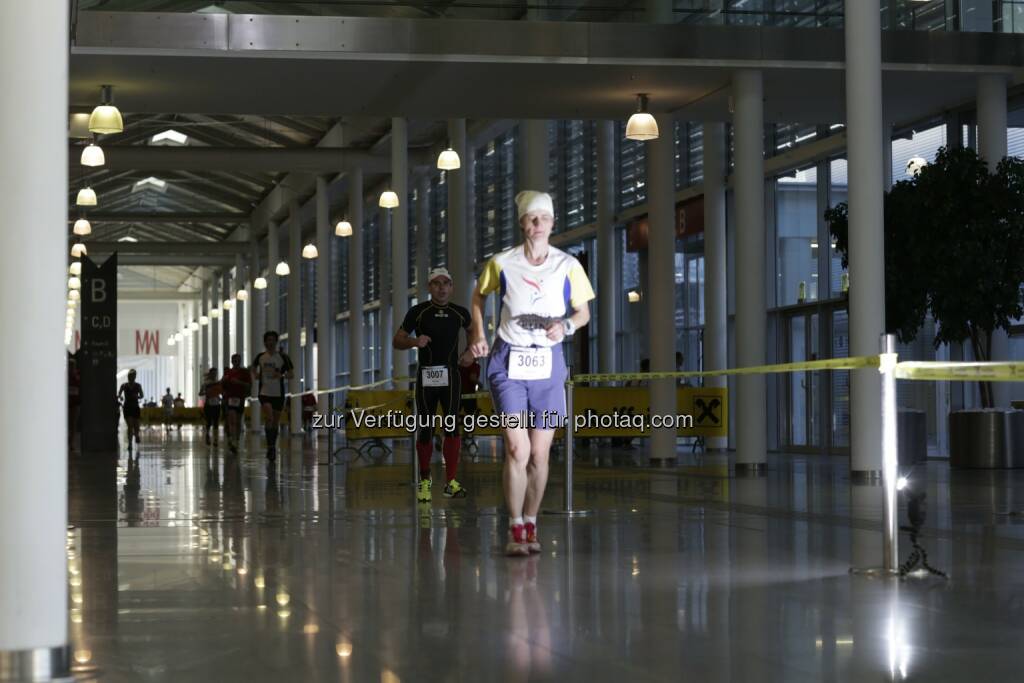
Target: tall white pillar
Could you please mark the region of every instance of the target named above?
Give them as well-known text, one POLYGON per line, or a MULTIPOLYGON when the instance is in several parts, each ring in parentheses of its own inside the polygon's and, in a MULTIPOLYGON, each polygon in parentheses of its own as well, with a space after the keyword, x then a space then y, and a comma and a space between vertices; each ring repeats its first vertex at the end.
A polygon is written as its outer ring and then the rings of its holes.
MULTIPOLYGON (((219 369, 222 372, 230 366, 231 340, 231 315, 232 311, 225 308, 223 303, 234 299, 231 276, 230 271, 226 269, 222 276, 222 289, 221 293, 222 305, 222 323, 221 364, 219 369)), ((234 307, 233 302, 230 306, 234 307)))
POLYGON ((431 254, 433 246, 430 222, 429 193, 430 179, 426 173, 417 178, 417 225, 416 242, 417 250, 416 259, 418 300, 423 301, 430 297, 427 285, 427 279, 431 266, 431 254))
MULTIPOLYGON (((649 225, 647 303, 650 329, 648 339, 652 372, 672 372, 675 368, 675 290, 674 281, 675 259, 675 208, 673 123, 670 116, 657 113, 656 118, 661 135, 647 143, 646 168, 649 225)), ((652 416, 674 416, 676 412, 676 381, 668 379, 650 381, 650 407, 652 416)), ((676 429, 661 427, 651 431, 651 460, 672 462, 676 456, 676 429)))
POLYGON ((597 142, 596 174, 597 178, 597 210, 596 215, 598 272, 597 276, 598 292, 598 327, 599 373, 616 373, 616 301, 618 294, 618 274, 617 251, 615 241, 615 178, 614 125, 613 121, 600 121, 596 124, 597 142))
POLYGON ((276 331, 279 335, 283 332, 280 328, 280 276, 276 275, 275 269, 280 260, 280 246, 279 227, 277 221, 268 221, 267 240, 267 281, 268 285, 265 294, 267 298, 267 313, 264 327, 265 331, 276 331))
POLYGON ((460 305, 466 306, 470 288, 466 246, 467 234, 467 200, 465 168, 466 148, 466 119, 450 119, 448 123, 449 140, 453 150, 459 155, 463 168, 453 171, 445 171, 448 194, 447 216, 448 220, 447 244, 448 250, 448 268, 453 280, 453 293, 452 300, 460 305))
MULTIPOLYGON (((264 303, 267 289, 258 290, 253 285, 255 279, 261 276, 258 243, 256 237, 250 237, 250 266, 248 276, 249 297, 250 309, 249 320, 250 350, 248 356, 243 356, 243 365, 248 367, 257 354, 263 349, 262 335, 265 328, 265 312, 264 303)), ((250 401, 248 411, 252 434, 259 434, 261 427, 261 417, 259 404, 255 401, 250 401)), ((251 395, 253 399, 258 397, 258 384, 254 381, 251 388, 251 395)))
POLYGON ((251 294, 248 290, 246 267, 244 257, 240 253, 236 255, 234 285, 230 296, 234 299, 235 331, 233 336, 232 353, 238 353, 242 358, 242 365, 245 366, 245 344, 249 337, 246 308, 251 300, 251 294), (238 292, 244 290, 248 293, 245 301, 239 300, 237 296, 238 292))
MULTIPOLYGON (((736 261, 736 339, 737 363, 739 367, 764 365, 766 357, 766 290, 765 281, 766 237, 764 204, 763 111, 763 84, 761 71, 741 70, 735 73, 733 80, 734 99, 735 185, 737 214, 736 261)), ((766 384, 764 375, 740 375, 737 382, 737 468, 741 470, 763 470, 767 460, 766 384)))
POLYGON ((464 177, 464 184, 466 195, 466 222, 464 254, 464 287, 459 291, 463 298, 456 300, 460 304, 469 307, 473 290, 475 286, 477 267, 477 218, 475 170, 475 155, 473 146, 468 138, 463 146, 464 154, 460 152, 462 165, 461 172, 464 177))
POLYGON ((527 119, 520 122, 519 138, 520 142, 520 156, 522 163, 518 191, 526 190, 547 191, 549 186, 549 181, 547 169, 548 151, 548 140, 547 121, 539 119, 527 119))
POLYGON ((364 303, 363 276, 363 242, 365 229, 363 215, 363 171, 359 167, 348 172, 348 215, 353 228, 353 234, 349 237, 348 252, 348 276, 347 280, 349 312, 348 330, 349 372, 349 385, 356 386, 364 383, 363 369, 364 343, 363 307, 364 303))
POLYGON ((211 367, 217 367, 220 362, 221 347, 220 340, 220 317, 214 318, 212 314, 214 311, 218 311, 218 316, 222 315, 221 306, 221 278, 215 274, 211 279, 210 288, 210 300, 209 305, 211 314, 209 323, 211 338, 210 361, 210 365, 203 369, 206 373, 211 367))
MULTIPOLYGON (((298 394, 301 390, 302 363, 301 332, 301 300, 302 288, 301 283, 302 251, 300 208, 298 200, 293 196, 289 202, 289 212, 288 233, 289 237, 288 260, 290 271, 287 290, 288 353, 294 365, 293 375, 289 383, 289 394, 298 394)), ((302 411, 301 400, 295 396, 289 403, 289 431, 293 434, 301 433, 301 419, 302 411)))
MULTIPOLYGON (((1008 124, 1007 101, 1007 79, 1002 73, 979 76, 977 93, 978 153, 986 162, 990 171, 994 173, 999 163, 1007 154, 1007 128, 1008 124)), ((1005 330, 995 330, 992 335, 991 361, 1010 361, 1009 339, 1005 330)), ((1010 384, 1003 382, 996 382, 991 384, 994 407, 1005 409, 1010 408, 1011 389, 1010 384)))
MULTIPOLYGON (((332 238, 326 177, 318 177, 316 187, 316 232, 319 255, 316 264, 317 302, 317 340, 318 390, 329 390, 335 385, 334 359, 334 311, 332 282, 336 281, 332 272, 331 251, 332 238)), ((322 413, 327 413, 329 395, 319 395, 318 400, 318 410, 322 413)))
MULTIPOLYGON (((727 268, 725 163, 725 128, 723 123, 705 123, 703 127, 703 153, 705 272, 705 322, 703 340, 704 370, 722 370, 727 368, 727 268)), ((707 448, 712 449, 726 449, 728 444, 726 436, 707 439, 707 448)), ((711 377, 705 381, 705 386, 727 388, 726 377, 711 377)))
POLYGON ((68 8, 64 0, 42 0, 30 3, 0 3, 0 93, 0 150, 0 187, 4 187, 4 226, 0 233, 0 251, 6 258, 0 277, 0 310, 5 319, 17 325, 17 333, 7 335, 4 344, 6 382, 18 390, 18 399, 6 401, 0 413, 0 540, 0 672, 11 672, 14 678, 68 674, 67 591, 65 543, 67 526, 67 427, 66 400, 54 400, 54 388, 66 386, 64 327, 67 244, 68 8))
MULTIPOLYGON (((317 380, 315 376, 314 342, 315 334, 314 322, 315 314, 315 260, 301 258, 302 278, 302 315, 301 326, 305 341, 302 354, 303 359, 302 386, 301 390, 304 392, 314 388, 317 380)), ((327 258, 326 254, 320 258, 327 258)))
MULTIPOLYGON (((392 121, 391 152, 391 188, 399 197, 399 207, 391 212, 391 239, 392 251, 391 286, 393 294, 392 311, 392 331, 396 331, 400 326, 408 309, 408 291, 409 287, 408 266, 408 222, 410 194, 408 188, 408 126, 405 118, 395 117, 392 121)), ((392 349, 392 376, 397 377, 409 375, 409 355, 407 350, 392 349)), ((383 342, 390 346, 391 339, 387 337, 383 342)))
MULTIPOLYGON (((848 0, 845 4, 846 86, 847 138, 848 142, 849 268, 851 285, 849 294, 850 352, 852 356, 873 355, 879 353, 879 341, 884 329, 883 183, 883 151, 880 142, 884 138, 882 109, 881 32, 878 0, 848 0)), ((851 473, 881 472, 881 413, 879 407, 881 388, 880 374, 874 369, 851 370, 851 473)))
POLYGON ((204 280, 202 285, 199 309, 196 317, 197 323, 204 315, 209 319, 205 326, 200 321, 200 327, 198 331, 200 347, 199 363, 200 373, 200 378, 205 370, 209 365, 210 351, 209 310, 209 283, 204 280))

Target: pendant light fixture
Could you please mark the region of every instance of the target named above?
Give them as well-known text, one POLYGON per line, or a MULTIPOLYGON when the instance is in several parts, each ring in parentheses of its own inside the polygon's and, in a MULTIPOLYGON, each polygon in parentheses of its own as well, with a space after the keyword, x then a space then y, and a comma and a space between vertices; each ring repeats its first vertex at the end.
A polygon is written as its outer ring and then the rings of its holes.
POLYGON ((81 290, 81 281, 79 277, 73 275, 68 278, 68 288, 71 290, 81 290))
POLYGON ((80 294, 79 290, 75 289, 71 289, 68 294, 68 300, 76 302, 80 300, 80 294))
POLYGON ((281 276, 286 276, 290 274, 290 269, 289 264, 285 261, 280 261, 277 265, 275 269, 276 275, 281 276))
POLYGON ((209 317, 205 315, 201 315, 199 319, 199 325, 205 326, 209 324, 210 320, 210 318, 209 317))
POLYGON ((167 347, 171 347, 175 346, 175 340, 172 334, 167 340, 167 347))
POLYGON ((101 104, 94 109, 89 119, 89 131, 98 134, 114 134, 123 132, 123 120, 120 111, 113 105, 112 86, 104 84, 101 88, 101 104))
POLYGON ((70 253, 72 257, 76 258, 80 258, 87 255, 87 249, 83 242, 76 242, 72 247, 70 253))
POLYGON ((399 207, 399 199, 396 193, 391 190, 386 190, 380 195, 379 202, 379 206, 382 208, 395 208, 399 207))
POLYGON ((97 196, 94 190, 88 187, 79 190, 76 200, 76 205, 81 206, 97 206, 97 196))
POLYGON ((75 261, 70 264, 69 269, 69 275, 79 276, 81 275, 82 265, 80 261, 75 261))
POLYGON ((302 251, 302 257, 308 259, 316 259, 318 256, 318 252, 317 248, 314 243, 310 243, 305 245, 302 251))
POLYGON ((660 136, 657 123, 653 116, 648 111, 648 100, 646 94, 639 94, 637 97, 637 110, 629 119, 627 123, 625 135, 627 139, 638 141, 644 141, 656 139, 660 136))
POLYGON ((86 219, 80 218, 74 223, 73 230, 73 234, 80 236, 86 236, 92 233, 91 224, 86 219))
POLYGON ((83 149, 80 162, 82 166, 97 167, 105 165, 105 156, 102 148, 93 143, 91 143, 83 149))
POLYGON ((221 316, 221 310, 219 306, 212 309, 209 314, 211 319, 219 319, 221 316))
POLYGON ((267 288, 267 281, 264 277, 260 276, 254 279, 253 285, 254 289, 263 290, 267 288))
POLYGON ((225 299, 223 303, 223 308, 225 311, 229 311, 233 308, 234 304, 234 299, 225 299))
POLYGON ((454 151, 450 145, 446 149, 441 152, 437 160, 437 169, 447 171, 457 170, 461 168, 461 161, 458 153, 454 151))
POLYGON ((239 289, 236 294, 236 299, 239 301, 246 301, 248 298, 248 291, 245 289, 239 289))
POLYGON ((198 330, 199 330, 199 323, 197 323, 194 319, 189 325, 190 330, 194 332, 198 330))
POLYGON ((347 237, 352 235, 353 231, 351 223, 346 220, 342 220, 336 224, 335 232, 336 236, 343 237, 347 237))

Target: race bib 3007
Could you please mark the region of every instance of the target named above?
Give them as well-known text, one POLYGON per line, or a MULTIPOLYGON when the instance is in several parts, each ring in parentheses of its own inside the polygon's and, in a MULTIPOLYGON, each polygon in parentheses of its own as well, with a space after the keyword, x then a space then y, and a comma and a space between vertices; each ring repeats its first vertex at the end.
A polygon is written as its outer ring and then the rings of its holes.
POLYGON ((426 366, 423 368, 422 381, 424 387, 447 387, 449 384, 448 367, 444 366, 426 366))

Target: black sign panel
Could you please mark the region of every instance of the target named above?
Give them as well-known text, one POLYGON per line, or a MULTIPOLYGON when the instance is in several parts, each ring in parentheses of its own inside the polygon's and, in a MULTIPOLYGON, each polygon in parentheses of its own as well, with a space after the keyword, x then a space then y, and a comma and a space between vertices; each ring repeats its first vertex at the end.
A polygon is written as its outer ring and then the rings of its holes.
POLYGON ((116 452, 118 446, 117 435, 119 417, 116 399, 117 345, 117 255, 115 252, 101 267, 87 257, 83 257, 83 272, 81 296, 81 342, 79 366, 81 371, 81 411, 80 415, 82 450, 86 452, 116 452))

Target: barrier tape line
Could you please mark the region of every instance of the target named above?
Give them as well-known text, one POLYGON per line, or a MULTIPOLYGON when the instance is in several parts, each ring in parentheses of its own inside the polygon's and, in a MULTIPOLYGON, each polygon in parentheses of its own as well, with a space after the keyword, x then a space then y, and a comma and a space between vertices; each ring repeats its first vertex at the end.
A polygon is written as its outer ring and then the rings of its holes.
POLYGON ((870 367, 879 367, 881 358, 876 355, 778 364, 712 371, 655 372, 649 373, 599 373, 574 375, 572 379, 572 383, 662 379, 668 379, 778 373, 812 370, 849 370, 870 367))
POLYGON ((916 380, 949 381, 1024 381, 1024 362, 952 362, 930 361, 906 361, 896 364, 895 372, 897 379, 916 380))

